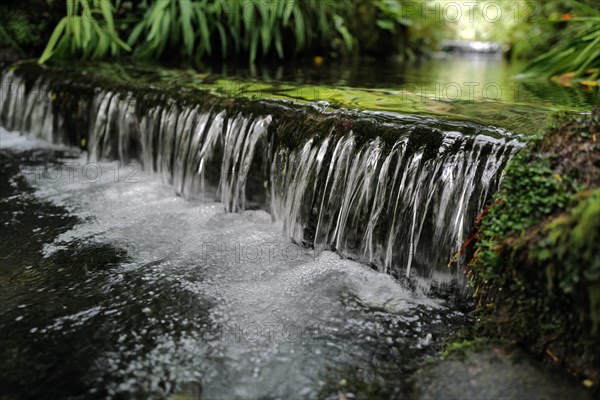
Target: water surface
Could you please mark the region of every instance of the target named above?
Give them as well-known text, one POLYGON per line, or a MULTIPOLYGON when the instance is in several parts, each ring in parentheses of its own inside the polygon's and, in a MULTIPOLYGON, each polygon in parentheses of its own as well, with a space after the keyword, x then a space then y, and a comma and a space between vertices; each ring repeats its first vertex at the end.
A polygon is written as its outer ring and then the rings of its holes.
POLYGON ((31 398, 79 397, 162 397, 173 393, 202 398, 316 398, 367 390, 379 391, 387 396, 398 397, 407 389, 404 380, 418 358, 424 356, 453 325, 463 323, 463 314, 448 308, 446 302, 402 286, 390 277, 332 253, 303 249, 282 239, 282 230, 265 211, 247 211, 240 214, 226 213, 221 203, 198 203, 180 198, 155 175, 105 162, 89 168, 86 155, 1 130, 2 149, 3 223, 12 230, 5 238, 9 248, 17 249, 24 243, 32 243, 18 254, 9 251, 3 258, 3 306, 1 310, 4 395, 31 398))
POLYGON ((428 115, 455 120, 468 121, 505 128, 517 133, 529 135, 534 134, 547 123, 549 114, 558 111, 584 112, 600 102, 600 89, 579 86, 565 87, 545 79, 523 79, 519 77, 526 64, 522 62, 508 62, 500 54, 485 54, 457 55, 442 52, 436 57, 406 64, 395 60, 381 61, 361 60, 351 64, 329 59, 315 63, 311 61, 253 66, 229 64, 208 65, 203 68, 165 68, 150 64, 141 63, 70 65, 64 67, 65 74, 84 72, 88 74, 110 76, 115 81, 149 83, 159 88, 171 89, 177 85, 228 96, 255 99, 276 99, 298 103, 318 105, 324 109, 368 110, 383 113, 428 115))

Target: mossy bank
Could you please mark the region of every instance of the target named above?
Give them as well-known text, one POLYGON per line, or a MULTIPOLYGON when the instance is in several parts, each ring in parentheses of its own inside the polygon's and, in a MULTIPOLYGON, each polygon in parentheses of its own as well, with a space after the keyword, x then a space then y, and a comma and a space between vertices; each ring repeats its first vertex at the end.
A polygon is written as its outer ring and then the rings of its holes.
POLYGON ((468 273, 475 291, 478 321, 475 328, 478 335, 512 340, 548 361, 562 366, 590 386, 597 386, 600 378, 600 106, 590 113, 567 117, 560 115, 545 133, 538 136, 509 163, 500 188, 493 202, 481 215, 474 255, 468 266, 468 273))

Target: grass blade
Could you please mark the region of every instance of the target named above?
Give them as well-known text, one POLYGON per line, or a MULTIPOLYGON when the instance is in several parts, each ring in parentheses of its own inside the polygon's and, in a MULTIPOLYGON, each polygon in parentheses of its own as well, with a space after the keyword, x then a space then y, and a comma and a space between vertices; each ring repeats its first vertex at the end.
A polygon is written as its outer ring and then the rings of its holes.
POLYGON ((68 17, 63 17, 56 27, 53 32, 44 51, 43 52, 38 61, 39 64, 42 64, 52 57, 54 49, 56 45, 64 30, 68 20, 68 17))

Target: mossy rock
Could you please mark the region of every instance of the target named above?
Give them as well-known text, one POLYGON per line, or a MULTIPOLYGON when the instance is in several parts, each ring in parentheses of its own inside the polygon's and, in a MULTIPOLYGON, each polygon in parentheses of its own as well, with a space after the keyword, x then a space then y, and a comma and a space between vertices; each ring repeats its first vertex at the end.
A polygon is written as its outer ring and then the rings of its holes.
POLYGON ((600 380, 600 266, 600 107, 589 114, 563 118, 514 158, 506 170, 504 180, 494 202, 481 217, 475 254, 469 265, 469 272, 475 292, 480 317, 479 330, 489 336, 512 339, 537 353, 545 355, 549 361, 562 364, 578 376, 589 378, 597 384, 600 380))

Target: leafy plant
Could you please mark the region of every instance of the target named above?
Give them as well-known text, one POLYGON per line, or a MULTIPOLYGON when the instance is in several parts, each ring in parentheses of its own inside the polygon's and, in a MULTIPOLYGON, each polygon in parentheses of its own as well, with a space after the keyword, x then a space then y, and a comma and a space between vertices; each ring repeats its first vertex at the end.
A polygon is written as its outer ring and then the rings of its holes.
POLYGON ((211 55, 218 50, 223 58, 231 53, 238 54, 243 53, 247 54, 252 64, 260 53, 264 56, 275 52, 280 59, 285 56, 284 39, 294 38, 294 52, 306 50, 318 42, 323 46, 333 43, 347 52, 352 51, 354 39, 346 27, 344 19, 340 14, 350 6, 349 0, 334 1, 320 0, 241 0, 237 1, 223 0, 181 0, 176 2, 156 1, 146 11, 142 19, 133 29, 128 40, 129 45, 138 47, 136 54, 143 57, 159 58, 169 48, 181 48, 182 55, 199 59, 206 55, 211 55))
POLYGON ((376 0, 375 5, 378 10, 380 15, 376 22, 377 26, 382 29, 392 31, 396 30, 396 22, 404 25, 408 25, 408 20, 405 18, 401 2, 396 0, 376 0))
POLYGON ((421 22, 406 16, 403 0, 148 0, 136 2, 115 0, 67 0, 67 15, 57 25, 40 60, 42 64, 52 57, 93 59, 119 55, 123 49, 141 58, 155 58, 171 57, 193 60, 198 64, 206 57, 220 56, 224 58, 235 56, 246 56, 251 64, 261 57, 289 58, 299 54, 328 55, 333 58, 343 55, 369 54, 386 55, 395 53, 412 58, 418 53, 424 53, 435 45, 439 23, 421 22), (414 41, 408 33, 409 25, 416 32, 414 41), (119 34, 128 37, 126 44, 120 39, 119 34))
POLYGON ((547 77, 570 73, 577 79, 587 75, 589 80, 597 80, 600 76, 600 12, 593 7, 574 0, 570 0, 569 4, 573 5, 573 13, 566 13, 557 18, 541 21, 547 24, 570 24, 561 33, 561 38, 555 46, 535 59, 523 72, 527 75, 535 75, 547 77))
MULTIPOLYGON (((113 14, 115 10, 115 4, 108 0, 66 0, 67 14, 56 26, 38 62, 42 64, 52 57, 67 58, 73 58, 80 57, 86 59, 95 59, 102 58, 109 54, 113 56, 118 55, 121 49, 131 51, 130 47, 120 39, 116 29, 113 14)), ((116 5, 121 3, 117 0, 116 5)))
POLYGON ((24 52, 17 42, 5 29, 1 24, 0 27, 0 43, 2 44, 6 43, 7 44, 18 52, 18 53, 22 55, 25 53, 24 52))
POLYGON ((27 53, 26 49, 35 48, 43 45, 42 37, 47 25, 46 20, 42 21, 34 20, 31 15, 18 8, 12 8, 5 5, 0 5, 0 46, 7 46, 13 49, 22 56, 25 56, 27 53))

